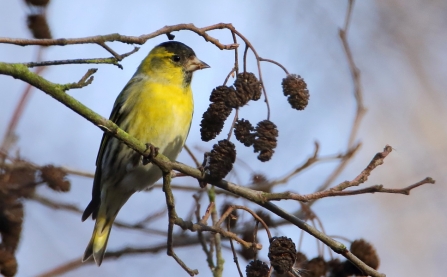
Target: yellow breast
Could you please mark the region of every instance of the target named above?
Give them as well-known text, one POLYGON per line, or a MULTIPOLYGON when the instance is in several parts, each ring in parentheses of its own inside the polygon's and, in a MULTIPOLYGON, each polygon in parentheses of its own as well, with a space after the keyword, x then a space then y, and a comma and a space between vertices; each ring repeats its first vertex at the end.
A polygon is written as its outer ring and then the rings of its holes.
POLYGON ((133 87, 128 99, 123 107, 123 109, 129 112, 127 122, 123 122, 123 126, 128 126, 127 131, 142 142, 146 143, 150 143, 159 148, 160 152, 167 156, 171 159, 175 159, 183 146, 189 131, 193 114, 193 96, 190 86, 186 87, 164 83, 154 82, 147 80, 133 87))

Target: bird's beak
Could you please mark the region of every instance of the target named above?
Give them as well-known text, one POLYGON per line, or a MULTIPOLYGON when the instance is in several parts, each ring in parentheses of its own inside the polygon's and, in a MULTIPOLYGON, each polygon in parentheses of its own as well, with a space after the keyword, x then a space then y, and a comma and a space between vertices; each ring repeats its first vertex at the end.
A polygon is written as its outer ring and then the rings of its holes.
POLYGON ((193 56, 186 62, 185 66, 185 70, 188 72, 193 72, 197 70, 208 68, 210 68, 210 66, 204 62, 198 59, 197 57, 193 56))

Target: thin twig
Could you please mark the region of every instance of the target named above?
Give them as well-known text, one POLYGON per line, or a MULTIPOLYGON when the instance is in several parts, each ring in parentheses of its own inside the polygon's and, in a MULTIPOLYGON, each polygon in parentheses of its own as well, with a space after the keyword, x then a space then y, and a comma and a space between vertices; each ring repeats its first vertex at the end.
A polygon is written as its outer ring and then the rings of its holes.
POLYGON ((97 71, 96 67, 91 69, 89 69, 79 81, 75 83, 71 83, 63 85, 62 88, 64 90, 77 89, 82 88, 89 85, 93 82, 94 79, 93 74, 95 74, 97 71))
MULTIPOLYGON (((222 251, 221 237, 219 233, 215 233, 214 236, 214 244, 216 252, 215 254, 216 256, 216 266, 212 272, 214 277, 221 277, 223 272, 224 266, 223 268, 224 262, 225 262, 223 258, 222 251)), ((211 213, 211 218, 213 226, 220 227, 215 225, 217 221, 217 212, 215 204, 214 203, 214 208, 210 209, 211 213)), ((215 203, 215 192, 214 194, 215 189, 213 185, 208 191, 209 199, 210 202, 215 203)))
POLYGON ((223 86, 226 86, 226 84, 228 81, 230 77, 231 76, 235 73, 233 72, 236 72, 237 68, 236 70, 236 67, 233 67, 232 69, 227 75, 224 81, 223 86))
POLYGON ((384 163, 384 159, 390 154, 392 150, 392 146, 386 145, 383 152, 380 152, 376 154, 368 165, 356 178, 351 181, 347 181, 342 183, 331 189, 332 190, 337 191, 341 191, 349 187, 356 186, 357 186, 367 181, 368 177, 374 169, 378 166, 383 164, 384 163))
POLYGON ((104 42, 103 41, 99 41, 98 43, 97 41, 97 44, 104 48, 104 49, 110 53, 114 56, 116 60, 121 61, 122 59, 122 57, 116 52, 111 48, 104 42))
POLYGON ((177 218, 178 218, 175 208, 175 202, 170 185, 171 179, 170 170, 164 170, 163 173, 163 190, 165 194, 166 199, 166 203, 168 210, 168 214, 169 222, 168 226, 167 247, 167 255, 173 257, 176 262, 191 276, 198 275, 198 269, 190 269, 175 253, 173 247, 173 227, 177 218))
POLYGON ((231 138, 231 136, 237 120, 238 120, 239 109, 237 107, 235 110, 235 114, 231 125, 227 136, 227 140, 230 140, 231 138))
MULTIPOLYGON (((239 71, 238 62, 239 58, 238 57, 238 48, 236 48, 234 49, 235 53, 235 62, 234 69, 236 73, 237 75, 239 71)), ((237 39, 236 35, 234 31, 231 31, 232 36, 233 40, 233 42, 236 46, 237 44, 238 46, 237 39)))
MULTIPOLYGON (((237 254, 234 247, 233 240, 231 239, 229 239, 231 248, 233 255, 233 260, 237 267, 239 274, 240 277, 244 277, 239 264, 237 254)), ((231 226, 230 220, 228 220, 227 223, 227 230, 230 231, 231 229, 230 224, 231 226)))
MULTIPOLYGON (((14 111, 4 136, 2 143, 0 147, 0 153, 8 153, 9 149, 14 143, 16 137, 15 132, 29 98, 30 98, 33 87, 34 88, 31 84, 27 84, 25 90, 24 90, 20 99, 14 111)), ((36 60, 40 62, 42 54, 43 47, 39 47, 36 60)), ((35 74, 41 75, 46 68, 42 67, 36 69, 35 74)))
POLYGON ((200 220, 201 225, 202 224, 206 224, 210 216, 212 211, 215 207, 215 206, 214 202, 210 202, 210 204, 208 206, 204 215, 200 220))
POLYGON ((60 60, 48 61, 36 62, 32 62, 24 63, 24 65, 30 68, 34 67, 49 66, 57 65, 78 64, 111 64, 123 69, 123 67, 118 63, 117 62, 116 58, 112 57, 108 57, 110 58, 104 58, 82 59, 76 59, 60 60))
POLYGON ((259 60, 262 61, 269 62, 274 64, 280 67, 286 74, 287 75, 289 75, 289 72, 288 71, 283 65, 276 61, 269 59, 267 59, 259 57, 259 60))
POLYGON ((158 36, 177 31, 186 30, 192 31, 215 45, 222 50, 233 50, 239 46, 235 44, 230 44, 226 45, 221 43, 215 38, 208 35, 207 32, 211 30, 224 29, 228 29, 233 30, 234 28, 231 24, 221 23, 220 23, 206 27, 199 28, 191 24, 181 24, 169 26, 166 26, 154 32, 136 37, 134 36, 128 36, 117 34, 101 35, 81 38, 63 39, 65 38, 55 39, 17 39, 0 37, 0 43, 7 44, 12 44, 21 46, 38 45, 46 46, 55 45, 60 46, 82 44, 97 44, 102 46, 106 42, 112 42, 117 41, 128 44, 137 44, 142 45, 148 40, 158 36))
MULTIPOLYGON (((215 267, 213 259, 212 254, 209 250, 204 236, 202 231, 198 231, 197 234, 199 241, 206 256, 207 264, 212 271, 215 267)), ((196 215, 196 221, 202 223, 206 224, 206 219, 204 223, 200 218, 200 208, 201 206, 198 198, 194 198, 196 202, 197 207, 195 215, 196 215)), ((207 207, 210 208, 211 204, 215 204, 213 203, 212 203, 207 207)))
POLYGON ((249 47, 247 43, 246 42, 246 46, 244 50, 243 61, 243 65, 244 73, 246 72, 246 68, 247 60, 246 62, 247 56, 247 55, 249 47))
POLYGON ((349 0, 348 3, 347 13, 346 14, 344 28, 339 30, 339 34, 349 65, 354 85, 354 94, 356 101, 357 108, 355 117, 350 134, 348 141, 348 148, 350 148, 353 144, 356 136, 359 129, 361 120, 366 112, 363 102, 363 97, 361 85, 361 80, 360 71, 355 64, 353 56, 347 38, 347 33, 350 26, 351 19, 352 15, 353 6, 355 2, 354 0, 349 0))
POLYGON ((236 205, 230 205, 227 210, 223 213, 220 219, 215 224, 214 222, 214 226, 219 227, 228 216, 232 213, 234 209, 239 209, 244 210, 250 213, 256 220, 262 224, 267 233, 268 238, 271 239, 272 237, 270 231, 267 224, 264 222, 262 218, 258 216, 255 212, 248 208, 244 206, 236 205))
MULTIPOLYGON (((162 243, 155 246, 136 248, 126 247, 122 249, 114 251, 109 251, 105 253, 104 260, 108 260, 120 258, 124 256, 134 255, 138 255, 152 253, 157 253, 166 249, 166 243, 162 243)), ((72 271, 76 269, 93 263, 94 261, 92 258, 84 262, 83 263, 79 257, 74 259, 56 267, 46 272, 36 275, 36 277, 47 277, 60 276, 68 272, 72 271)), ((192 246, 197 244, 197 239, 192 237, 186 238, 184 237, 176 243, 176 247, 192 246)))
POLYGON ((201 164, 193 153, 187 145, 185 143, 184 148, 187 152, 188 154, 194 162, 197 168, 201 167, 201 164))
MULTIPOLYGON (((34 194, 26 200, 31 200, 43 205, 52 209, 68 211, 73 212, 78 214, 82 214, 84 212, 80 208, 75 205, 66 203, 58 202, 52 199, 43 196, 38 194, 34 194)), ((163 236, 166 236, 166 232, 164 231, 143 227, 139 222, 135 224, 130 224, 122 222, 118 220, 115 220, 113 225, 120 228, 143 232, 145 233, 163 236)))

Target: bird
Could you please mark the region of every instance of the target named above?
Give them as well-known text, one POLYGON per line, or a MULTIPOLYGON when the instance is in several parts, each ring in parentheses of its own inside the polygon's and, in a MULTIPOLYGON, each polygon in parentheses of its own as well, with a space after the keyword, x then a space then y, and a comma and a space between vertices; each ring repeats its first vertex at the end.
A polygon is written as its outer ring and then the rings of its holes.
MULTIPOLYGON (((211 67, 197 58, 195 53, 189 46, 177 41, 168 41, 155 46, 140 64, 132 78, 128 82, 115 101, 111 114, 110 119, 122 129, 142 142, 151 144, 162 154, 174 161, 182 149, 189 132, 194 111, 193 94, 191 88, 192 74, 197 70, 211 67)), ((82 222, 91 216, 96 220, 92 236, 81 261, 86 261, 93 256, 95 263, 100 267, 104 257, 113 222, 121 208, 134 193, 151 187, 162 176, 162 172, 156 165, 144 163, 141 155, 120 141, 109 134, 104 132, 96 160, 96 169, 93 182, 92 197, 82 216, 82 222)))

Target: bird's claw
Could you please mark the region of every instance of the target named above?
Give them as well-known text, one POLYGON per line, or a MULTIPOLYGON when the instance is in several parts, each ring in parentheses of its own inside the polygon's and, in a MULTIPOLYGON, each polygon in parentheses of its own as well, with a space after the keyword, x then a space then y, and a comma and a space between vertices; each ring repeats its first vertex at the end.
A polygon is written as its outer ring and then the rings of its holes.
MULTIPOLYGON (((206 172, 205 171, 205 167, 207 164, 209 154, 210 153, 206 152, 204 154, 204 159, 201 166, 198 167, 201 173, 201 176, 204 177, 206 172)), ((201 188, 205 188, 207 184, 208 183, 202 180, 199 180, 199 185, 201 188)))
POLYGON ((146 143, 146 147, 145 155, 143 155, 143 157, 142 161, 143 165, 146 165, 152 162, 154 158, 158 155, 159 148, 158 148, 153 145, 149 143, 146 143))

